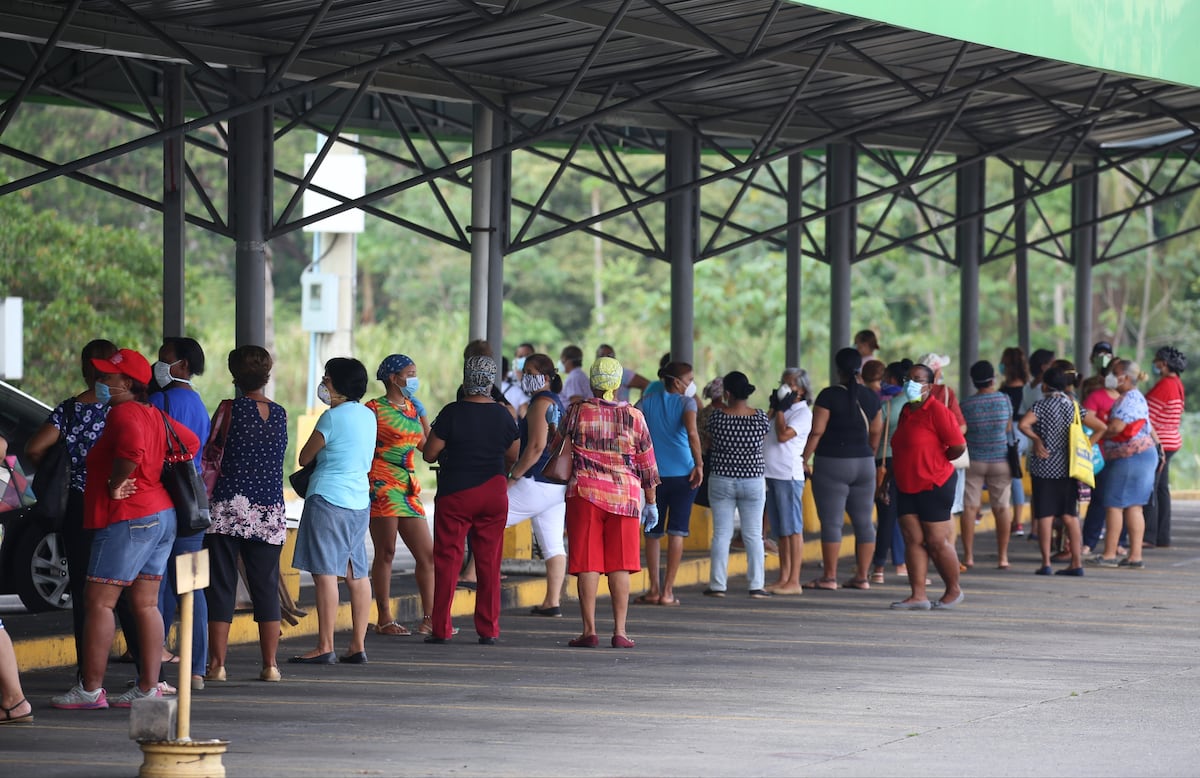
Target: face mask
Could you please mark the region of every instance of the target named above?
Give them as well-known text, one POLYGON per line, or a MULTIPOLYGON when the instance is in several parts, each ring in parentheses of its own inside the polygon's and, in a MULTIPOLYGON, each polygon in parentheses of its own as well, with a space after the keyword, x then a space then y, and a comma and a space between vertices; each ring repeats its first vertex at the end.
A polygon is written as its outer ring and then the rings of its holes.
POLYGON ((1107 368, 1113 358, 1111 354, 1100 354, 1092 358, 1093 365, 1097 371, 1101 371, 1107 368))
POLYGON ((907 380, 904 386, 904 390, 906 397, 909 402, 919 402, 923 396, 923 386, 915 381, 907 380))
POLYGON ((419 377, 413 376, 405 379, 403 384, 399 387, 402 393, 407 397, 411 399, 417 392, 419 388, 419 377))
POLYGON ((1152 373, 1156 376, 1160 376, 1162 373, 1161 368, 1155 363, 1152 367, 1152 373))
POLYGON ((190 383, 190 381, 172 376, 170 371, 173 366, 180 363, 183 360, 178 360, 173 363, 168 363, 161 361, 154 362, 153 371, 154 380, 160 388, 165 388, 174 381, 178 381, 182 383, 190 383))
POLYGON ((884 397, 892 397, 900 394, 904 389, 900 386, 891 384, 883 384, 881 388, 881 392, 884 397))
POLYGON ((776 394, 777 398, 781 400, 786 398, 791 392, 790 387, 785 384, 780 386, 777 390, 776 394))
POLYGON ((690 381, 685 389, 684 394, 685 397, 690 398, 694 397, 697 393, 697 386, 694 381, 690 381))
POLYGON ((1111 390, 1116 390, 1118 386, 1119 380, 1117 376, 1113 374, 1105 375, 1104 384, 1105 388, 1111 390))
POLYGON ((545 375, 524 375, 521 379, 521 389, 528 395, 533 395, 542 390, 546 386, 547 380, 545 375))
POLYGON ((998 366, 998 372, 1000 376, 1004 376, 1005 374, 1005 368, 1003 364, 1002 364, 998 366))
POLYGON ((106 384, 100 382, 96 382, 94 388, 98 403, 103 404, 107 404, 111 402, 112 397, 110 387, 106 384))
POLYGON ((526 362, 526 357, 516 357, 513 362, 513 367, 514 373, 518 375, 522 374, 524 366, 526 362))
POLYGON ((559 374, 564 374, 567 372, 565 367, 561 360, 556 361, 556 369, 559 374))
POLYGON ((332 400, 330 392, 324 381, 317 386, 317 396, 320 402, 327 406, 331 404, 332 400))

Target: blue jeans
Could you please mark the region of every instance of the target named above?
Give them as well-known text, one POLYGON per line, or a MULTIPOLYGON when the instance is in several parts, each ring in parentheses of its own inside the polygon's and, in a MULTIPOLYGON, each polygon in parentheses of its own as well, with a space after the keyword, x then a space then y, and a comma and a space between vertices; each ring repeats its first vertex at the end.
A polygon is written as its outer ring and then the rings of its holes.
POLYGON ((709 498, 713 521, 713 540, 710 552, 711 569, 709 589, 724 592, 727 588, 727 576, 729 545, 732 536, 736 512, 741 518, 741 534, 747 556, 747 573, 750 591, 762 589, 764 584, 764 549, 762 533, 762 518, 766 499, 764 478, 732 478, 713 474, 709 481, 709 498))
MULTIPOLYGON (((166 573, 162 578, 159 594, 159 608, 162 614, 164 623, 164 635, 168 634, 175 618, 178 599, 176 592, 175 560, 178 555, 200 550, 203 546, 205 533, 201 532, 188 536, 177 536, 171 551, 166 573)), ((192 675, 206 675, 208 643, 208 608, 204 589, 194 590, 193 605, 192 652, 192 675)), ((185 640, 185 636, 179 635, 179 641, 185 640)))

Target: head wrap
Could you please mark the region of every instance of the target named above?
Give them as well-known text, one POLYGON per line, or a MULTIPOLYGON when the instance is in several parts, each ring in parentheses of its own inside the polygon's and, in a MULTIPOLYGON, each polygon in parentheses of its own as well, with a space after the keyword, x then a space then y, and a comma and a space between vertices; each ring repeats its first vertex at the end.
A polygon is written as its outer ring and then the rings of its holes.
POLYGON ((382 361, 378 368, 376 376, 377 380, 385 380, 391 376, 402 371, 408 366, 415 363, 412 359, 406 355, 400 354, 391 354, 382 361))
POLYGON ((608 357, 601 357, 594 362, 590 370, 590 383, 593 389, 597 389, 603 391, 603 399, 611 401, 615 399, 615 392, 620 387, 623 375, 623 370, 621 365, 616 359, 608 357))
POLYGON ((489 395, 497 374, 498 370, 495 360, 487 356, 473 356, 465 359, 463 371, 463 389, 465 394, 474 396, 489 395))
POLYGON ((705 385, 703 392, 704 396, 711 400, 716 400, 721 398, 724 394, 723 377, 718 376, 705 385))

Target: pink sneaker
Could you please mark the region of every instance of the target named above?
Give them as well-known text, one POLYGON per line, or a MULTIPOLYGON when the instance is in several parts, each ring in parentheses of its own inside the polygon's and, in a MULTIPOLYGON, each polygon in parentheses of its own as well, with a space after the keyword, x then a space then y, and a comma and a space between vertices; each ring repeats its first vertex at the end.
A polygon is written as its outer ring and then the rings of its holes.
POLYGON ((58 709, 75 710, 96 710, 109 708, 105 689, 101 688, 89 693, 83 689, 82 684, 78 684, 65 694, 51 697, 51 706, 58 709))
POLYGON ((155 698, 163 696, 163 692, 159 685, 154 686, 150 691, 143 691, 135 684, 134 686, 116 698, 110 703, 113 708, 130 708, 134 700, 145 698, 155 698))

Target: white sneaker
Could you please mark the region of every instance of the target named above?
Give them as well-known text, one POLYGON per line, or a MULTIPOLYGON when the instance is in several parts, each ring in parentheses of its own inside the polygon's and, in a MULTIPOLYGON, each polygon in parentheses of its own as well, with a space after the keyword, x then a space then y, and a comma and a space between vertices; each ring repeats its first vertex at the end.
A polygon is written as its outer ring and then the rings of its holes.
POLYGON ((109 705, 106 696, 106 691, 102 688, 89 692, 83 689, 81 682, 75 686, 65 694, 51 697, 51 707, 70 710, 88 710, 107 709, 109 705))
POLYGON ((154 686, 150 691, 143 691, 135 684, 134 686, 111 701, 109 705, 116 708, 129 708, 134 700, 146 698, 155 698, 163 696, 162 691, 158 685, 154 686))

